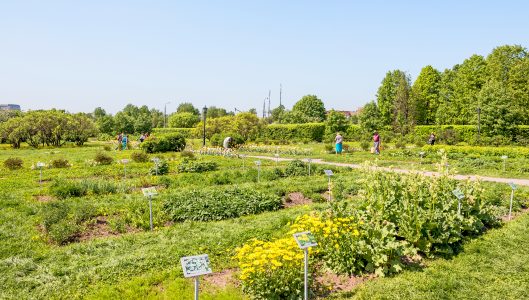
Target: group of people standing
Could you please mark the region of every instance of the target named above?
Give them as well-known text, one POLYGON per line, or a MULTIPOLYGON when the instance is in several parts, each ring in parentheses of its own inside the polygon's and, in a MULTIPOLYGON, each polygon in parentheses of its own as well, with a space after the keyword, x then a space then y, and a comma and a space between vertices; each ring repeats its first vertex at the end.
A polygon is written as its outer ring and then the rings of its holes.
MULTIPOLYGON (((123 133, 119 133, 117 137, 117 140, 118 144, 117 149, 121 151, 122 150, 126 150, 129 142, 128 135, 123 133)), ((139 138, 139 142, 142 143, 145 139, 149 137, 149 133, 142 133, 139 138)))
MULTIPOLYGON (((377 155, 380 154, 380 136, 378 132, 374 130, 373 137, 373 146, 371 150, 371 152, 377 155)), ((341 154, 343 150, 343 137, 339 132, 336 134, 335 141, 335 150, 336 154, 341 154)), ((429 137, 428 144, 430 145, 434 145, 436 138, 435 134, 432 132, 429 137)))

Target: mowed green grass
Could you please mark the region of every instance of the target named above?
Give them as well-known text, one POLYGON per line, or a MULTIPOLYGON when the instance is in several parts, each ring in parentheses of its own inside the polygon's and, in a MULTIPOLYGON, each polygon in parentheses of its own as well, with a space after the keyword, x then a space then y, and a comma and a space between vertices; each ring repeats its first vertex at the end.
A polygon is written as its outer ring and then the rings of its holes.
POLYGON ((501 228, 491 230, 481 237, 466 244, 462 253, 449 260, 439 259, 428 263, 426 268, 415 271, 405 271, 404 273, 391 278, 384 278, 372 280, 357 288, 354 292, 338 295, 332 298, 339 299, 479 299, 529 299, 529 214, 526 213, 501 228))

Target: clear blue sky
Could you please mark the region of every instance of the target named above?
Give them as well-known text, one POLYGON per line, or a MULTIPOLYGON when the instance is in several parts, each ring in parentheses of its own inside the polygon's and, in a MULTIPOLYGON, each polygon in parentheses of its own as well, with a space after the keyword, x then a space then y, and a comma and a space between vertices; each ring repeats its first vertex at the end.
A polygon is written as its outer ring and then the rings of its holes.
POLYGON ((496 46, 507 44, 529 45, 529 1, 438 1, 434 5, 428 1, 133 1, 49 1, 0 0, 0 103, 18 103, 25 109, 61 108, 73 112, 90 112, 98 105, 113 113, 130 103, 163 109, 164 103, 170 101, 168 112, 175 110, 176 104, 186 101, 199 107, 212 105, 233 109, 246 110, 253 107, 261 111, 264 99, 272 89, 272 108, 279 104, 279 83, 283 84, 283 103, 288 109, 306 93, 320 96, 328 109, 352 110, 375 98, 377 89, 387 70, 400 69, 408 72, 414 79, 426 64, 442 70, 451 67, 473 54, 487 55, 496 46))

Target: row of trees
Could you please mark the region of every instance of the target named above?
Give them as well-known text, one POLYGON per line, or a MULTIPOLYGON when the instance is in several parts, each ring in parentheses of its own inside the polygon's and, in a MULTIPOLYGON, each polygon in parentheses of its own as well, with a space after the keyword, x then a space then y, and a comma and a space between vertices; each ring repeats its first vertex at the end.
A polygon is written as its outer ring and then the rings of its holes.
POLYGON ((526 47, 505 45, 496 48, 486 57, 474 54, 463 62, 441 72, 430 66, 424 67, 415 81, 411 84, 410 76, 401 70, 388 71, 378 90, 376 102, 366 104, 359 118, 364 128, 373 129, 383 126, 390 126, 397 132, 406 133, 411 126, 418 125, 450 124, 457 125, 477 125, 479 120, 484 132, 490 136, 501 135, 508 136, 516 125, 529 125, 529 57, 526 47))
POLYGON ((77 145, 82 145, 87 141, 89 137, 96 135, 98 131, 95 124, 89 115, 81 113, 75 114, 71 114, 58 110, 51 110, 47 111, 34 111, 22 114, 13 115, 0 123, 0 140, 11 143, 14 148, 19 148, 22 142, 26 142, 31 146, 36 148, 40 146, 61 146, 65 141, 69 141, 73 142, 77 145))

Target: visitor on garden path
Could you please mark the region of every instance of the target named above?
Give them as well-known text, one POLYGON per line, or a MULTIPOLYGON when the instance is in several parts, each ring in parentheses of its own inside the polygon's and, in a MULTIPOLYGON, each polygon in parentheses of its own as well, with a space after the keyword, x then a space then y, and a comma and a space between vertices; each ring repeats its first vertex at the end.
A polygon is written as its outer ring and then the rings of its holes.
POLYGON ((141 144, 145 139, 146 137, 144 133, 143 132, 140 136, 139 140, 141 144))
POLYGON ((226 137, 223 142, 223 145, 224 149, 229 149, 232 143, 233 139, 230 137, 226 137))
POLYGON ((429 138, 428 143, 433 146, 435 142, 435 134, 432 132, 429 138))
POLYGON ((123 137, 123 133, 119 133, 117 138, 118 144, 118 146, 116 148, 117 150, 121 150, 121 146, 123 137))
POLYGON ((123 135, 122 140, 122 150, 126 150, 127 149, 127 145, 128 141, 127 135, 123 135))
POLYGON ((374 134, 373 138, 374 144, 374 150, 375 154, 380 154, 380 137, 377 131, 375 131, 374 134))
POLYGON ((336 135, 335 139, 336 147, 335 145, 336 153, 337 154, 341 154, 342 150, 342 148, 343 138, 339 132, 336 135))

